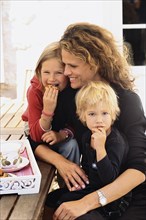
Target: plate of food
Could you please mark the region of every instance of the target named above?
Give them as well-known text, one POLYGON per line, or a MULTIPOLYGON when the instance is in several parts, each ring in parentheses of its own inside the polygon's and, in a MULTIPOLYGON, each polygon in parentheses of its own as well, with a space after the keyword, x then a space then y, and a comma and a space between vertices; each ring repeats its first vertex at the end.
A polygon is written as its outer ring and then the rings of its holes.
POLYGON ((21 162, 16 166, 15 166, 7 167, 9 166, 5 167, 1 167, 0 169, 4 172, 6 173, 18 171, 22 169, 28 165, 29 164, 29 160, 25 157, 21 157, 21 162))

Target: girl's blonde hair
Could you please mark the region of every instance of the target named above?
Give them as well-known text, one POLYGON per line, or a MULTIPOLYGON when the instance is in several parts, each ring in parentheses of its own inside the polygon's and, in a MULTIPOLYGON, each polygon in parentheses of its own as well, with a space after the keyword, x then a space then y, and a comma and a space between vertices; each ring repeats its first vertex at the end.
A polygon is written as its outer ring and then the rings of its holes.
POLYGON ((120 110, 118 104, 118 98, 115 92, 110 85, 102 81, 94 82, 93 81, 88 83, 81 88, 76 95, 75 102, 76 100, 77 114, 82 123, 85 124, 85 111, 88 110, 86 109, 95 105, 99 102, 102 102, 106 104, 111 115, 112 121, 113 122, 114 122, 120 113, 120 110))
POLYGON ((98 68, 98 74, 105 80, 110 83, 115 83, 126 89, 134 90, 134 79, 131 73, 130 66, 126 60, 130 60, 129 55, 128 49, 123 43, 124 47, 124 53, 122 53, 115 40, 111 32, 97 25, 83 22, 69 25, 65 31, 60 41, 61 49, 63 49, 70 53, 74 54, 76 56, 93 67, 98 68))
POLYGON ((41 73, 42 63, 46 61, 47 60, 54 58, 58 59, 58 60, 63 67, 64 65, 61 58, 61 51, 59 42, 54 42, 50 44, 44 49, 44 50, 40 56, 36 65, 35 72, 37 76, 41 83, 41 73))

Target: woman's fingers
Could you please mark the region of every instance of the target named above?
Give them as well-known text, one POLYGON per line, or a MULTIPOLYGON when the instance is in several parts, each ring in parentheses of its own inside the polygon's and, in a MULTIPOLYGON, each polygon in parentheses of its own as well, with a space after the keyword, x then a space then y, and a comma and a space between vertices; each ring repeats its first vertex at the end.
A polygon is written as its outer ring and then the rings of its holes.
POLYGON ((60 164, 60 168, 59 166, 58 169, 60 174, 63 178, 67 186, 70 191, 72 190, 72 187, 75 187, 76 189, 83 188, 81 189, 85 188, 86 184, 90 183, 89 182, 88 178, 85 173, 78 165, 73 163, 69 161, 66 161, 68 162, 64 164, 60 164))

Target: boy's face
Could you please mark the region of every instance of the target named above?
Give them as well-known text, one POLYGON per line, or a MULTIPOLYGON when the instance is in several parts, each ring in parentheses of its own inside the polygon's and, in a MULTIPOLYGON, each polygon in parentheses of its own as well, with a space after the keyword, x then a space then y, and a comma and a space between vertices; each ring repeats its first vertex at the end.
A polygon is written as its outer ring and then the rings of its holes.
POLYGON ((66 87, 68 82, 68 78, 64 75, 64 68, 61 64, 58 59, 54 58, 50 58, 52 59, 47 60, 42 63, 41 74, 42 83, 44 87, 46 87, 50 85, 57 87, 59 90, 60 91, 61 91, 66 87))
POLYGON ((91 107, 88 107, 85 112, 85 119, 84 117, 87 126, 91 131, 93 133, 98 129, 102 128, 105 129, 106 133, 108 134, 110 131, 112 123, 112 118, 110 113, 109 110, 108 106, 104 104, 101 102, 100 102, 95 105, 91 107))

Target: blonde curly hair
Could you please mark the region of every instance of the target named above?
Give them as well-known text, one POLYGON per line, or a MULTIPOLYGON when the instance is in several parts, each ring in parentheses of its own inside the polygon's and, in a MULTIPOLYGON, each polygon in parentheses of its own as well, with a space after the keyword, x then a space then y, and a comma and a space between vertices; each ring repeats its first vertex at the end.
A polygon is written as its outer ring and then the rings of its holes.
POLYGON ((133 90, 134 84, 134 79, 130 72, 130 66, 128 62, 129 55, 128 50, 125 46, 122 45, 122 50, 124 47, 123 54, 120 48, 119 49, 117 44, 111 32, 105 29, 94 24, 87 23, 81 22, 82 23, 77 23, 69 25, 60 40, 61 49, 63 49, 68 52, 73 54, 87 63, 92 66, 98 67, 98 74, 105 80, 110 83, 114 83, 119 84, 122 88, 133 90))

